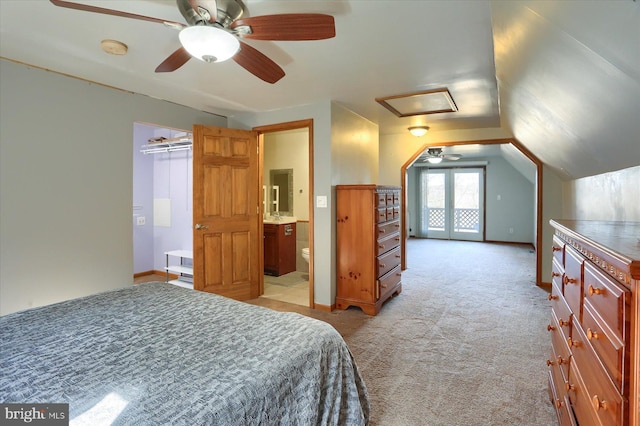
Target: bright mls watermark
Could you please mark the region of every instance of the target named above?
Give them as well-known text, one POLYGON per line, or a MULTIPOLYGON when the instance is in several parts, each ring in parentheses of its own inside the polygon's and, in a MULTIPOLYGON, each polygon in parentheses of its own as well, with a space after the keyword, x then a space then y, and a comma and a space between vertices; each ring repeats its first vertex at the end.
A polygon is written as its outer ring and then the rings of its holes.
POLYGON ((30 424, 42 426, 50 426, 69 425, 69 405, 60 403, 43 404, 17 403, 0 403, 0 420, 2 425, 19 425, 30 424))

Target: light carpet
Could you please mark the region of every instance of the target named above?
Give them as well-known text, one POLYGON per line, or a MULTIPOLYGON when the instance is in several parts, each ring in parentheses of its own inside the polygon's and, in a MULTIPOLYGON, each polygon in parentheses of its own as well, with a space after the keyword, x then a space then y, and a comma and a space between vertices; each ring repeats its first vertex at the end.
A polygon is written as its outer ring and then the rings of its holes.
POLYGON ((550 340, 546 327, 551 314, 546 291, 535 286, 535 256, 530 246, 522 245, 412 239, 407 245, 408 269, 402 272, 403 292, 385 304, 377 317, 366 316, 359 308, 350 308, 345 311, 321 312, 258 298, 250 302, 280 310, 292 310, 329 322, 341 333, 348 344, 363 375, 371 398, 371 425, 481 426, 508 425, 550 426, 557 423, 548 395, 546 360, 549 356, 550 340))

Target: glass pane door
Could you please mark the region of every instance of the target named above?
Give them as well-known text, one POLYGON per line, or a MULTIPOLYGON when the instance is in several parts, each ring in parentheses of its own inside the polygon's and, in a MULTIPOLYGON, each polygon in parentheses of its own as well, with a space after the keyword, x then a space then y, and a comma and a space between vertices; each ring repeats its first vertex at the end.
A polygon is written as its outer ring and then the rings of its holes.
POLYGON ((483 180, 483 169, 452 169, 453 201, 453 210, 452 214, 453 222, 451 239, 483 241, 483 237, 482 226, 483 222, 483 180))
POLYGON ((484 188, 484 169, 426 169, 421 174, 421 229, 417 236, 431 238, 482 241, 484 220, 483 212, 484 188))

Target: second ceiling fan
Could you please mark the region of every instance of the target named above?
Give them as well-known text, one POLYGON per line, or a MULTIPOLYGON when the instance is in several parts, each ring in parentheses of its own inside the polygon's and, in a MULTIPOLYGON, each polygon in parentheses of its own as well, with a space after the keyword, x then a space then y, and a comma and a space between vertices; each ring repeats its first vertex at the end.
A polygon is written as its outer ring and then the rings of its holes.
POLYGON ((284 77, 285 73, 279 65, 258 50, 241 41, 241 38, 248 39, 278 41, 320 40, 335 37, 335 24, 333 15, 310 13, 280 14, 241 18, 244 11, 240 0, 177 0, 178 9, 187 22, 187 24, 79 3, 60 0, 49 0, 56 6, 83 11, 160 23, 172 28, 180 30, 179 38, 182 46, 169 56, 156 68, 155 72, 171 72, 181 67, 192 57, 208 62, 220 62, 230 58, 248 71, 264 81, 272 84, 284 77))

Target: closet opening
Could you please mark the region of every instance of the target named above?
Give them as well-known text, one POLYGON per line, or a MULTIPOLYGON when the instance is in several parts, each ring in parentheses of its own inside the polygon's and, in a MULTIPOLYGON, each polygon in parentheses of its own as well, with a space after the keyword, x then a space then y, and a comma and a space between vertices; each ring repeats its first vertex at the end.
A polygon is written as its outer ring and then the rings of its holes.
POLYGON ((133 130, 133 247, 134 282, 157 281, 167 281, 186 288, 193 288, 192 252, 193 248, 192 219, 193 166, 191 130, 169 128, 158 125, 135 122, 133 130))

